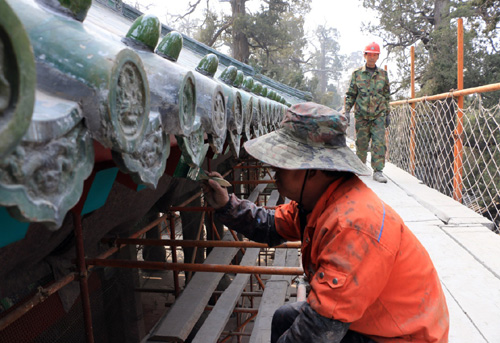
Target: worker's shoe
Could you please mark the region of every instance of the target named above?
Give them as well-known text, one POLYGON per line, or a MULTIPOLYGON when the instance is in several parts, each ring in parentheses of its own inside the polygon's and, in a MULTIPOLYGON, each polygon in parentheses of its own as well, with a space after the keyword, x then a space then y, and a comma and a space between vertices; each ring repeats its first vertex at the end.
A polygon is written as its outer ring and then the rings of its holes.
POLYGON ((381 171, 375 171, 373 174, 373 179, 378 182, 383 183, 387 183, 387 179, 383 174, 381 171))

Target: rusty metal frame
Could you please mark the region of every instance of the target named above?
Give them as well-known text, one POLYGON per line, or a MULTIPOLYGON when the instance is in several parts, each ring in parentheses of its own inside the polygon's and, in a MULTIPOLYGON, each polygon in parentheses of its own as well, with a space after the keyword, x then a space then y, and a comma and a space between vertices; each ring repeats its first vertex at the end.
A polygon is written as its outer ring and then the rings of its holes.
MULTIPOLYGON (((136 289, 137 292, 151 292, 174 293, 176 298, 180 293, 178 275, 180 271, 247 273, 256 278, 261 290, 265 289, 264 284, 260 278, 259 274, 276 275, 303 275, 303 268, 287 267, 274 267, 262 266, 259 258, 259 266, 219 265, 211 265, 191 263, 177 263, 176 247, 239 247, 243 252, 245 248, 270 248, 265 244, 248 241, 239 241, 235 233, 231 231, 235 240, 230 242, 218 240, 212 241, 195 240, 187 241, 175 239, 175 211, 194 211, 203 212, 202 225, 207 214, 210 224, 206 227, 212 227, 216 233, 212 214, 214 209, 207 207, 185 207, 191 202, 202 195, 201 191, 179 205, 170 208, 168 213, 160 217, 140 230, 132 234, 128 238, 102 239, 103 243, 110 244, 110 248, 94 258, 85 258, 85 252, 82 225, 81 211, 87 195, 85 191, 77 205, 71 210, 75 233, 77 255, 75 261, 78 271, 67 275, 57 280, 46 287, 39 287, 36 293, 23 302, 18 304, 0 320, 0 331, 5 328, 64 287, 73 281, 79 280, 87 343, 94 343, 88 281, 89 272, 96 266, 102 266, 172 270, 174 275, 174 290, 160 289, 136 289), (140 261, 112 260, 108 258, 129 244, 141 245, 168 246, 172 251, 172 263, 140 261), (147 232, 164 223, 170 230, 170 239, 145 239, 139 238, 147 232)), ((268 171, 269 166, 265 166, 253 158, 243 161, 224 174, 224 177, 233 172, 233 185, 241 185, 249 187, 262 183, 271 184, 275 180, 259 180, 258 177, 261 169, 268 171), (247 180, 235 180, 235 169, 246 170, 247 180)), ((222 332, 226 337, 221 341, 227 341, 230 337, 237 336, 239 342, 241 337, 250 335, 243 332, 247 324, 256 317, 258 310, 253 308, 254 302, 254 297, 262 297, 262 291, 254 291, 252 282, 250 282, 250 291, 240 294, 250 300, 250 308, 235 308, 234 313, 250 315, 241 323, 238 316, 238 326, 235 332, 222 332)), ((288 242, 273 248, 300 248, 300 242, 288 242)), ((96 171, 108 167, 104 164, 96 168, 87 181, 89 188, 96 171)), ((261 250, 260 255, 264 255, 266 266, 268 261, 269 252, 261 250)), ((266 196, 264 202, 268 202, 266 196)))

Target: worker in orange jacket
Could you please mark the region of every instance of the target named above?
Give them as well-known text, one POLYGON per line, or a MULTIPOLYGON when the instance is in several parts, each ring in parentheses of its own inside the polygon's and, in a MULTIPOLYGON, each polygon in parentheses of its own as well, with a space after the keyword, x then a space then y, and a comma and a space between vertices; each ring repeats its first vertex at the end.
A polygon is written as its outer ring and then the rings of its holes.
POLYGON ((287 303, 277 310, 273 317, 271 343, 310 343, 433 342, 448 343, 449 319, 447 306, 437 273, 427 252, 396 212, 384 202, 359 179, 357 175, 369 175, 369 171, 346 145, 345 133, 347 124, 346 117, 327 107, 312 103, 302 103, 289 108, 279 130, 244 143, 244 147, 253 157, 271 165, 275 171, 276 184, 281 195, 292 202, 277 207, 275 211, 267 210, 248 201, 239 199, 213 180, 208 180, 204 186, 205 198, 216 211, 217 218, 226 225, 253 240, 274 246, 286 241, 301 240, 303 267, 311 287, 306 302, 287 303))

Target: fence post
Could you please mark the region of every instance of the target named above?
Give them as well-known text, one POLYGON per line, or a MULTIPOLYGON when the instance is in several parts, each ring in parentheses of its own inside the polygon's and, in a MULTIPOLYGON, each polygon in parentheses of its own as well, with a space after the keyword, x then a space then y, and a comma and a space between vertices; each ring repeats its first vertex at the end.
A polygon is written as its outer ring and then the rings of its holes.
MULTIPOLYGON (((410 132, 410 173, 415 176, 415 146, 416 148, 415 138, 416 124, 415 103, 411 103, 411 109, 410 132)), ((414 46, 411 46, 411 99, 415 99, 415 50, 414 46)))
MULTIPOLYGON (((463 131, 463 111, 464 99, 463 95, 458 96, 457 122, 454 137, 454 169, 453 190, 453 199, 462 202, 462 189, 463 149, 463 143, 462 139, 463 131)), ((457 43, 458 47, 457 52, 457 90, 463 90, 463 19, 459 17, 457 24, 457 43)))
MULTIPOLYGON (((388 161, 389 161, 389 128, 386 128, 385 133, 385 147, 386 145, 385 160, 388 161)), ((384 69, 387 73, 388 68, 387 65, 384 65, 384 69)), ((390 106, 389 108, 389 116, 390 114, 390 106)))

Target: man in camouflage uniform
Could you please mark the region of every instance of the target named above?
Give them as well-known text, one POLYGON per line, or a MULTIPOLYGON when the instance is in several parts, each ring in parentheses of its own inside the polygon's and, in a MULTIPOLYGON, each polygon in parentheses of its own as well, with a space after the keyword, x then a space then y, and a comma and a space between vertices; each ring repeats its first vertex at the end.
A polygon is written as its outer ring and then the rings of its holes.
POLYGON ((366 161, 368 148, 371 139, 371 165, 374 171, 373 176, 373 180, 384 183, 388 182, 382 171, 385 165, 385 154, 386 150, 385 137, 385 129, 389 126, 390 118, 389 102, 390 98, 390 89, 388 76, 386 71, 377 67, 375 63, 379 59, 380 49, 379 44, 372 42, 364 50, 365 65, 355 70, 352 75, 349 88, 346 94, 345 113, 349 114, 351 108, 355 107, 356 153, 364 164, 366 161))
MULTIPOLYGON (((246 142, 244 147, 251 156, 272 166, 277 187, 281 195, 291 200, 288 204, 277 206, 275 210, 269 210, 231 195, 214 180, 207 180, 203 187, 206 201, 215 209, 215 217, 225 225, 253 240, 275 246, 285 241, 301 241, 302 264, 311 288, 306 301, 286 303, 275 312, 271 325, 271 343, 403 343, 410 342, 433 343, 447 343, 449 324, 447 306, 437 273, 426 250, 403 222, 397 213, 380 199, 357 175, 370 175, 369 170, 346 145, 347 120, 345 116, 325 106, 312 103, 304 103, 290 106, 278 130, 246 142)), ((222 177, 217 172, 208 175, 222 177)), ((269 337, 261 337, 264 342, 269 337)))

